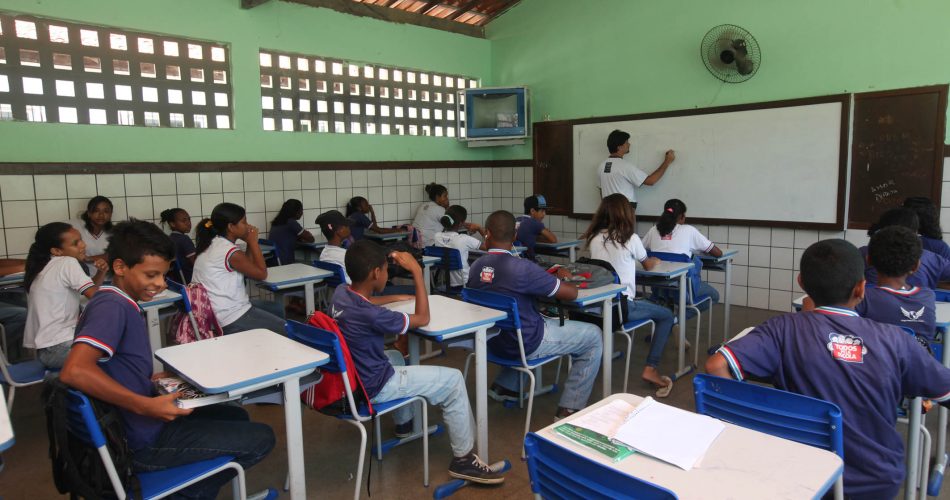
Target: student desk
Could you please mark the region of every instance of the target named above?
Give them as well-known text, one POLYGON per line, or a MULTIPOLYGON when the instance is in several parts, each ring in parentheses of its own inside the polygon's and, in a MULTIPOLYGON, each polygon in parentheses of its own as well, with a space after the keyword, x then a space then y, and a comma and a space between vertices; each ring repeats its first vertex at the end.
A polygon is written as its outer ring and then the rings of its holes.
POLYGON ((577 240, 561 241, 556 243, 536 242, 535 245, 536 249, 542 249, 556 251, 560 255, 563 251, 567 251, 567 255, 572 263, 576 261, 577 248, 583 243, 583 240, 575 239, 577 240))
POLYGON ((10 448, 15 442, 12 425, 6 403, 7 398, 2 388, 0 391, 0 453, 10 448))
POLYGON ((290 495, 292 499, 305 499, 306 495, 299 379, 328 361, 328 355, 268 330, 257 329, 160 349, 154 355, 186 380, 207 393, 228 393, 236 397, 262 388, 283 384, 283 392, 289 471, 290 495))
POLYGON ((609 458, 559 435, 553 430, 557 425, 574 420, 580 416, 615 399, 622 399, 634 405, 642 401, 641 397, 631 394, 616 394, 537 432, 540 437, 598 463, 671 490, 681 499, 793 499, 818 498, 832 487, 835 481, 843 473, 843 462, 839 456, 831 452, 748 429, 724 422, 725 428, 712 444, 697 466, 688 471, 639 453, 614 463, 609 458))
MULTIPOLYGON (((470 260, 473 255, 477 257, 488 254, 488 250, 474 249, 469 250, 470 260)), ((515 255, 519 255, 523 253, 528 249, 524 246, 513 246, 511 249, 511 253, 515 255)))
POLYGON ((724 320, 723 341, 725 342, 727 333, 730 329, 731 287, 732 266, 734 258, 738 254, 738 250, 730 249, 722 249, 722 254, 719 258, 708 254, 697 254, 702 261, 704 269, 724 272, 724 288, 723 292, 724 320))
POLYGON ((0 277, 0 288, 3 288, 19 286, 23 284, 25 273, 23 272, 19 272, 1 276, 0 277))
POLYGON ((368 230, 364 232, 364 238, 373 239, 382 242, 391 241, 395 241, 407 238, 411 234, 407 231, 401 231, 390 233, 378 233, 368 230))
POLYGON ((332 272, 301 263, 295 263, 267 268, 267 277, 260 282, 272 291, 276 291, 303 286, 306 305, 306 312, 308 316, 315 310, 314 291, 314 284, 332 276, 332 272))
POLYGON ((327 245, 327 241, 316 241, 312 242, 296 242, 296 249, 302 251, 305 262, 310 262, 313 258, 314 254, 322 250, 327 245))
POLYGON ((432 278, 431 269, 434 264, 441 262, 441 258, 433 256, 423 256, 421 260, 423 267, 423 277, 427 294, 431 294, 431 290, 432 278))
MULTIPOLYGON (((488 463, 487 368, 487 329, 507 316, 504 312, 433 294, 429 299, 430 321, 428 325, 413 329, 409 341, 410 364, 418 364, 420 356, 419 338, 440 342, 451 341, 474 333, 476 388, 476 410, 475 414, 477 454, 488 463)), ((412 314, 415 309, 415 300, 391 303, 383 306, 394 311, 412 314)), ((421 432, 421 420, 417 418, 413 420, 417 427, 416 432, 421 432)))
MULTIPOLYGON (((948 409, 942 406, 938 406, 938 431, 936 441, 936 461, 930 474, 932 478, 929 489, 932 496, 938 496, 941 488, 946 468, 948 464, 947 445, 947 437, 948 409)), ((950 302, 944 302, 937 300, 936 305, 936 329, 942 336, 942 364, 946 367, 950 367, 950 348, 947 337, 950 332, 950 302)))
MULTIPOLYGON (((160 324, 160 310, 172 306, 177 302, 181 300, 181 295, 171 290, 167 289, 155 296, 151 301, 138 301, 139 306, 145 311, 150 343, 153 353, 162 347, 162 338, 160 324)), ((158 361, 153 359, 153 369, 160 372, 162 368, 158 361)))
MULTIPOLYGON (((637 285, 661 285, 670 286, 674 280, 678 281, 679 298, 678 303, 678 313, 679 335, 680 339, 678 353, 678 369, 673 378, 675 380, 693 370, 694 366, 686 366, 685 350, 686 338, 686 314, 687 274, 694 265, 690 262, 676 262, 662 261, 650 270, 646 270, 639 264, 636 272, 637 280, 637 285)), ((698 345, 693 347, 698 350, 698 345)))

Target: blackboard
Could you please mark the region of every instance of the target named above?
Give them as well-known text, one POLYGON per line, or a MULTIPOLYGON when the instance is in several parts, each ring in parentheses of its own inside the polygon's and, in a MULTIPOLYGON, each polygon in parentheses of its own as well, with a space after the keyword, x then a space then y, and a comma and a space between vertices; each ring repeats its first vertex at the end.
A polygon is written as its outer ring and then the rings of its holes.
POLYGON ((850 191, 848 214, 848 228, 866 229, 886 210, 900 205, 907 196, 928 196, 940 207, 946 109, 948 85, 855 94, 854 108, 850 191))

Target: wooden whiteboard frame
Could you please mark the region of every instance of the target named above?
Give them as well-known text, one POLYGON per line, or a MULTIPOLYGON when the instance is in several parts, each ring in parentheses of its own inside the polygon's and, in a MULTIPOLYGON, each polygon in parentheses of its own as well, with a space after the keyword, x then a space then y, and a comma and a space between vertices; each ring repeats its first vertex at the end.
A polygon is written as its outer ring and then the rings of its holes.
MULTIPOLYGON (((765 220, 689 217, 693 223, 713 225, 737 225, 802 229, 833 230, 843 230, 846 198, 849 150, 848 146, 851 94, 836 94, 824 96, 714 107, 625 115, 598 117, 559 121, 573 126, 585 124, 621 121, 629 121, 735 112, 832 103, 839 103, 841 107, 841 124, 839 148, 839 165, 835 222, 769 221, 765 220)), ((574 212, 573 189, 570 193, 571 218, 590 219, 592 214, 574 212)), ((638 220, 654 221, 658 218, 654 216, 638 216, 638 220)))

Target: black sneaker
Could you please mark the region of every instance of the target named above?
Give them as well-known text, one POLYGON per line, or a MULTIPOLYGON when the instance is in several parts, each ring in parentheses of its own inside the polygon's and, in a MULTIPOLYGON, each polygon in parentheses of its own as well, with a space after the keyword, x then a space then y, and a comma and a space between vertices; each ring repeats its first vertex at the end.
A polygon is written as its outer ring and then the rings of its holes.
POLYGON ((488 392, 488 396, 497 401, 503 403, 507 401, 516 402, 519 400, 519 394, 516 392, 505 388, 497 384, 492 384, 488 392))
POLYGON ((493 470, 476 455, 472 451, 465 456, 454 458, 449 467, 449 473, 452 477, 482 484, 498 484, 504 482, 504 477, 502 473, 493 470))
POLYGON ((407 422, 402 424, 397 424, 394 429, 394 433, 395 437, 400 438, 405 438, 411 436, 413 433, 413 421, 411 420, 407 422))

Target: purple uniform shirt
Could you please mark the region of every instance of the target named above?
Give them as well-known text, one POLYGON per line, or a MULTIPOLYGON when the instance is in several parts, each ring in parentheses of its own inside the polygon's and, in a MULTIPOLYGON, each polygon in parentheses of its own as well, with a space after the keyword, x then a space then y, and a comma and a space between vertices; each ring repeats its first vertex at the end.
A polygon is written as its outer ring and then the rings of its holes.
POLYGON ((367 299, 347 286, 338 286, 332 299, 332 316, 338 323, 346 341, 359 376, 370 398, 375 397, 395 372, 384 351, 383 337, 388 334, 403 334, 407 332, 409 324, 409 316, 404 313, 399 313, 373 304, 367 299))
POLYGON ((294 263, 295 259, 294 254, 298 235, 304 231, 303 227, 295 220, 288 220, 286 224, 272 226, 269 235, 269 239, 273 241, 277 247, 276 251, 282 265, 294 263))
POLYGON ((365 214, 361 212, 355 212, 348 217, 351 222, 350 229, 352 238, 355 240, 363 239, 365 231, 372 225, 372 220, 365 214))
POLYGON ((950 400, 950 370, 941 365, 907 333, 894 326, 859 317, 857 313, 849 309, 821 307, 814 311, 778 316, 760 325, 746 336, 729 343, 718 351, 725 357, 734 376, 740 380, 748 376, 771 379, 777 388, 829 401, 839 406, 843 413, 845 466, 844 485, 846 495, 866 495, 897 490, 905 475, 903 442, 895 427, 898 407, 903 397, 922 396, 940 402, 950 400))
POLYGON ((523 215, 516 218, 517 226, 516 240, 527 248, 526 257, 533 260, 535 256, 535 247, 538 235, 546 228, 543 222, 535 219, 529 215, 523 215))
POLYGON ((936 314, 935 307, 935 295, 933 290, 921 287, 914 287, 908 290, 900 290, 869 284, 865 291, 865 299, 856 307, 856 311, 863 317, 879 322, 910 328, 917 334, 930 341, 934 339, 936 314))
MULTIPOLYGON (((87 305, 78 322, 74 342, 88 344, 103 352, 103 357, 99 359, 100 367, 105 373, 127 389, 142 396, 150 397, 154 395, 152 380, 152 353, 145 319, 139 305, 121 289, 111 286, 102 286, 87 305)), ((124 422, 128 444, 131 450, 137 450, 153 443, 165 425, 160 420, 140 415, 119 407, 124 422)))
MULTIPOLYGON (((491 291, 515 298, 518 304, 519 314, 522 327, 522 336, 526 355, 533 353, 539 346, 544 336, 544 324, 536 306, 536 297, 553 297, 559 289, 560 281, 553 275, 546 272, 534 262, 516 257, 505 250, 491 249, 488 254, 480 258, 471 266, 467 286, 470 288, 491 291)), ((489 341, 489 348, 497 355, 515 359, 520 357, 516 331, 504 331, 489 341)))
MULTIPOLYGON (((932 290, 936 288, 938 283, 942 281, 950 281, 950 260, 944 258, 930 251, 925 249, 921 255, 919 268, 916 272, 907 277, 906 283, 911 286, 921 286, 932 290)), ((865 272, 865 278, 870 283, 877 283, 877 274, 876 270, 873 266, 867 265, 865 272)), ((867 247, 865 246, 859 249, 864 257, 867 258, 868 252, 867 247)))

